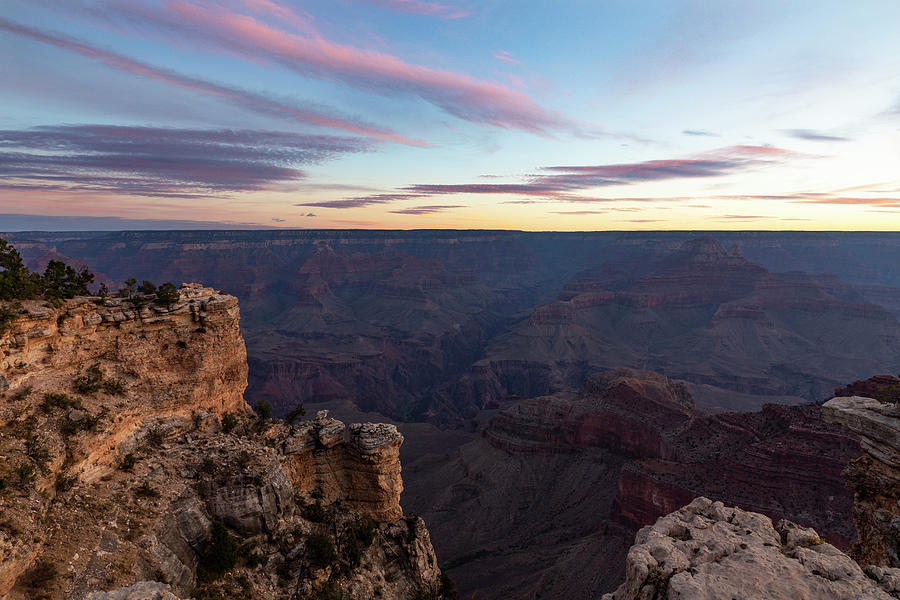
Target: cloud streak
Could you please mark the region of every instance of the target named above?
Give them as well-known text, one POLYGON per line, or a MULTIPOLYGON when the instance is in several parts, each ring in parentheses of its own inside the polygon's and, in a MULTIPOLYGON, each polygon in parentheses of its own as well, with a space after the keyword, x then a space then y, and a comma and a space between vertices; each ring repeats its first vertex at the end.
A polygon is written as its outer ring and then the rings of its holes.
POLYGON ((424 215, 438 213, 457 208, 468 208, 464 205, 427 205, 393 210, 388 211, 395 214, 416 215, 424 215))
POLYGON ((328 200, 298 203, 294 206, 303 207, 313 207, 343 209, 353 209, 376 205, 388 204, 400 201, 427 197, 427 194, 395 193, 387 193, 367 196, 346 198, 337 200, 328 200))
POLYGON ((91 58, 112 67, 138 76, 163 82, 175 87, 216 97, 243 108, 271 117, 290 120, 310 125, 336 129, 378 139, 410 145, 422 146, 427 144, 420 140, 411 140, 391 131, 348 118, 294 102, 283 101, 260 94, 184 75, 171 70, 150 65, 91 45, 71 37, 47 32, 19 24, 0 18, 0 29, 91 58))
POLYGON ((827 134, 816 130, 806 129, 787 129, 782 132, 794 138, 808 141, 829 142, 841 142, 850 141, 850 138, 832 135, 827 134))
POLYGON ((425 194, 430 196, 452 194, 480 194, 534 196, 560 201, 583 202, 601 202, 618 201, 622 199, 586 198, 576 195, 577 192, 600 187, 628 185, 645 182, 691 178, 707 178, 727 175, 775 163, 794 154, 790 151, 769 146, 743 146, 726 147, 701 155, 695 158, 654 160, 635 163, 577 166, 553 166, 540 169, 541 173, 528 176, 523 183, 413 184, 402 189, 407 192, 425 194))
POLYGON ((452 20, 470 16, 472 13, 466 10, 456 7, 433 2, 428 2, 417 0, 361 0, 361 1, 376 5, 402 13, 433 17, 443 19, 452 20))
POLYGON ((181 43, 186 41, 200 45, 205 50, 213 49, 240 57, 252 62, 277 64, 302 76, 340 82, 380 95, 417 97, 456 117, 470 122, 542 134, 579 128, 566 119, 543 108, 525 94, 498 83, 481 80, 465 74, 408 63, 393 55, 329 41, 318 35, 298 35, 275 28, 249 15, 233 12, 223 5, 172 0, 158 6, 149 6, 136 3, 116 3, 105 0, 98 15, 133 26, 143 32, 150 26, 181 43))
POLYGON ((499 49, 492 55, 498 60, 511 64, 517 65, 521 64, 520 61, 515 58, 513 54, 505 50, 499 49))
POLYGON ((205 130, 95 125, 76 126, 48 126, 22 130, 0 130, 0 175, 7 189, 40 189, 56 191, 87 191, 158 197, 191 198, 228 195, 235 192, 262 190, 306 177, 298 165, 315 164, 342 154, 370 150, 369 144, 361 139, 250 130, 205 130))

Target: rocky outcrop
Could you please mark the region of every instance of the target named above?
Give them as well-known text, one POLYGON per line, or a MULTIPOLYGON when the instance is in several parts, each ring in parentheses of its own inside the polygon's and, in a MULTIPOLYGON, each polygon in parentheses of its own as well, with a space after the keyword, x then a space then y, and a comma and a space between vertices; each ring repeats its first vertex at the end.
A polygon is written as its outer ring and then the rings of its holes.
MULTIPOLYGON (((76 377, 89 375, 88 370, 96 368, 107 381, 117 381, 131 394, 141 396, 144 401, 129 407, 144 410, 149 414, 181 414, 189 416, 193 411, 240 412, 248 410, 242 398, 247 378, 246 352, 239 328, 239 311, 236 298, 196 284, 185 284, 180 290, 181 300, 168 307, 146 302, 139 304, 120 298, 76 298, 55 306, 42 301, 26 301, 11 329, 0 337, 0 372, 10 388, 22 389, 30 386, 34 393, 69 391, 76 377)), ((6 423, 15 412, 12 405, 5 405, 0 411, 0 424, 6 423)), ((128 416, 139 421, 138 414, 128 416)))
POLYGON ((900 597, 900 569, 875 569, 866 574, 852 559, 821 539, 814 530, 783 520, 774 525, 768 517, 700 497, 689 504, 639 531, 626 559, 626 580, 615 592, 603 596, 604 600, 629 600, 689 598, 693 600, 730 600, 734 598, 765 598, 771 600, 844 600, 850 598, 861 600, 887 600, 900 597))
POLYGON ((0 373, 8 386, 0 410, 0 597, 11 600, 30 598, 92 600, 211 598, 253 595, 258 600, 292 597, 442 597, 449 584, 444 580, 423 521, 404 516, 398 500, 402 489, 398 448, 404 439, 391 424, 353 424, 349 428, 325 415, 294 425, 257 418, 243 399, 247 370, 236 298, 196 285, 184 285, 180 301, 170 307, 142 306, 117 298, 77 298, 57 306, 27 301, 11 330, 0 339, 0 373))
POLYGON ((399 501, 403 487, 399 457, 399 450, 403 437, 392 424, 353 423, 348 428, 340 421, 327 417, 327 411, 319 411, 315 420, 299 427, 284 441, 285 467, 297 493, 315 493, 327 502, 342 501, 360 513, 381 521, 391 521, 403 516, 399 501))
POLYGON ((859 436, 861 446, 865 453, 847 466, 844 475, 854 494, 853 518, 858 532, 858 541, 851 547, 851 553, 861 564, 900 567, 900 471, 900 411, 895 404, 886 404, 872 398, 853 396, 832 398, 822 406, 824 419, 843 425, 859 436))
POLYGON ((133 585, 108 592, 93 592, 86 597, 86 600, 181 600, 171 592, 170 586, 157 582, 140 582, 133 585))

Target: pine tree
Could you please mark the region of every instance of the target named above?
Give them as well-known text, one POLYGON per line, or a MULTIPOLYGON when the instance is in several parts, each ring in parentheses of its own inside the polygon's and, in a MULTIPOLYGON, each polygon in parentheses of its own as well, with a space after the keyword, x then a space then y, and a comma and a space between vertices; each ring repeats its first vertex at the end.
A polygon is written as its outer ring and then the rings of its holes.
POLYGON ((16 249, 4 239, 0 238, 0 300, 31 299, 39 292, 38 279, 32 274, 24 264, 20 255, 16 249))

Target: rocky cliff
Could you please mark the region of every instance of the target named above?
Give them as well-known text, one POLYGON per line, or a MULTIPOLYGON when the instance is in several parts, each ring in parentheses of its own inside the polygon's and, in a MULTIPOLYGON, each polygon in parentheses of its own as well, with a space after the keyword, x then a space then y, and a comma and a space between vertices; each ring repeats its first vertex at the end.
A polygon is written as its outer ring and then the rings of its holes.
POLYGON ((900 467, 900 411, 895 404, 881 402, 868 396, 834 397, 822 406, 824 419, 843 425, 858 435, 864 454, 850 463, 843 474, 855 493, 853 515, 859 537, 850 552, 860 563, 894 567, 900 567, 900 467))
POLYGON ((367 423, 347 426, 320 413, 314 421, 292 424, 257 419, 242 398, 247 379, 246 355, 238 327, 239 315, 236 298, 194 284, 181 287, 181 300, 168 308, 135 304, 121 299, 78 298, 56 305, 25 301, 11 328, 0 336, 0 457, 0 595, 6 598, 86 598, 111 589, 109 597, 138 598, 140 593, 206 598, 357 597, 441 597, 451 589, 441 575, 425 524, 417 517, 404 517, 398 501, 402 487, 398 451, 403 438, 393 426, 367 423))
POLYGON ((639 531, 626 559, 626 581, 614 592, 603 596, 603 600, 731 600, 735 598, 765 598, 771 600, 887 600, 900 597, 900 569, 870 567, 865 572, 852 559, 821 539, 815 530, 782 520, 775 524, 764 515, 726 506, 700 496, 689 504, 639 531))

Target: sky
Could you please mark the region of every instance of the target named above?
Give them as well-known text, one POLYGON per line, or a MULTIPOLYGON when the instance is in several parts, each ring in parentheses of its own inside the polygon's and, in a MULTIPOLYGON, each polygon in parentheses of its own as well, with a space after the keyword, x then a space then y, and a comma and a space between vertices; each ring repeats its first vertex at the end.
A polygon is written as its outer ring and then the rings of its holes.
POLYGON ((900 1, 819 1, 357 0, 0 0, 0 231, 28 229, 293 228, 431 228, 565 230, 717 229, 898 230, 900 219, 900 1))

